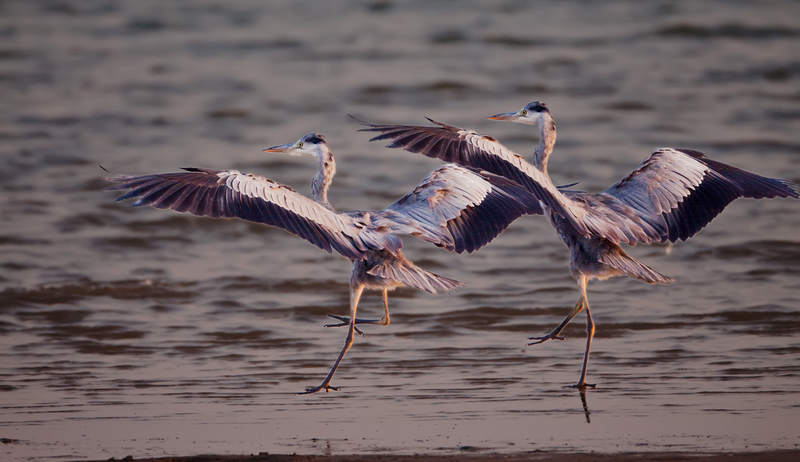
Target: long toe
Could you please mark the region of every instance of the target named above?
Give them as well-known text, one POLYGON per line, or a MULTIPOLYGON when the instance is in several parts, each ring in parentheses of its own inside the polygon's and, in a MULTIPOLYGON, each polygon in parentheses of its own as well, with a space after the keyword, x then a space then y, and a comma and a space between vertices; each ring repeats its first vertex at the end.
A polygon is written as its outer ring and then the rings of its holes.
POLYGON ((528 340, 536 340, 533 342, 531 342, 526 345, 529 346, 543 343, 549 340, 558 340, 562 341, 567 339, 563 336, 556 336, 546 335, 548 336, 540 337, 529 337, 528 340))
MULTIPOLYGON (((384 321, 384 319, 369 319, 355 318, 355 324, 369 324, 386 325, 389 323, 384 321)), ((327 327, 339 327, 349 325, 350 321, 349 317, 328 314, 327 316, 341 321, 340 324, 331 325, 327 325, 327 327)))
POLYGON ((331 318, 336 319, 340 321, 340 323, 336 324, 327 324, 323 327, 341 327, 348 326, 350 323, 350 318, 348 317, 340 316, 332 314, 328 314, 327 316, 331 318))
MULTIPOLYGON (((350 322, 350 318, 331 314, 328 314, 329 317, 342 321, 337 324, 326 324, 323 326, 327 328, 334 327, 340 327, 349 326, 350 322)), ((355 332, 359 334, 362 338, 365 334, 358 328, 354 327, 355 332)), ((358 322, 358 320, 355 321, 358 322)))
POLYGON ((341 388, 328 385, 319 385, 321 386, 307 388, 302 392, 298 392, 297 395, 311 394, 316 393, 324 389, 327 393, 331 391, 339 391, 341 388))

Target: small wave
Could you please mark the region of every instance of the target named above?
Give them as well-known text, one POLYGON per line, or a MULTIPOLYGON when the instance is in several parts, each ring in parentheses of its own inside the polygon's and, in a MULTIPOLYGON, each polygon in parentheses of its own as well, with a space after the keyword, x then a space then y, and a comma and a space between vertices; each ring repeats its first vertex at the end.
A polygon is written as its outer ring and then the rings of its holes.
POLYGON ((758 66, 737 70, 711 70, 705 73, 704 81, 711 83, 728 83, 745 82, 750 83, 762 80, 777 82, 782 82, 797 78, 800 74, 800 62, 793 62, 758 66))
POLYGON ((721 246, 699 251, 694 254, 694 257, 700 259, 710 257, 714 259, 724 260, 745 259, 754 259, 764 263, 777 264, 796 265, 800 260, 800 242, 765 240, 751 241, 733 245, 721 246))
POLYGON ((702 26, 686 23, 675 24, 659 28, 655 31, 655 35, 662 37, 669 37, 701 39, 723 38, 742 39, 762 39, 785 38, 792 38, 800 36, 800 30, 792 28, 787 28, 775 26, 769 27, 757 27, 740 24, 726 24, 718 26, 702 26))
POLYGON ((290 50, 294 52, 305 47, 305 43, 299 40, 286 38, 277 38, 270 40, 251 40, 229 41, 196 41, 188 45, 188 50, 198 56, 206 57, 223 56, 234 54, 263 53, 267 51, 284 50, 290 50))
POLYGON ((394 103, 407 105, 419 102, 424 102, 429 106, 432 101, 443 100, 449 100, 482 93, 482 89, 466 82, 454 80, 440 80, 424 84, 408 86, 394 85, 396 86, 376 85, 363 86, 350 95, 348 99, 359 104, 382 105, 389 103, 394 103))
POLYGON ((165 236, 161 235, 156 238, 152 237, 118 237, 98 238, 91 240, 91 246, 97 250, 102 252, 109 251, 125 251, 148 250, 158 250, 168 245, 179 244, 189 244, 193 241, 185 237, 177 236, 165 236))
MULTIPOLYGON (((128 300, 141 299, 189 299, 196 296, 196 292, 185 288, 191 284, 171 283, 149 280, 128 280, 103 283, 88 281, 84 283, 53 286, 45 286, 31 289, 17 288, 8 288, 0 293, 0 305, 7 307, 26 307, 40 305, 73 304, 82 299, 106 296, 111 298, 128 300)), ((77 312, 82 313, 81 309, 77 312)))
POLYGON ((0 246, 5 245, 17 246, 22 245, 49 245, 53 243, 49 240, 41 239, 34 239, 28 238, 12 235, 0 235, 0 246))

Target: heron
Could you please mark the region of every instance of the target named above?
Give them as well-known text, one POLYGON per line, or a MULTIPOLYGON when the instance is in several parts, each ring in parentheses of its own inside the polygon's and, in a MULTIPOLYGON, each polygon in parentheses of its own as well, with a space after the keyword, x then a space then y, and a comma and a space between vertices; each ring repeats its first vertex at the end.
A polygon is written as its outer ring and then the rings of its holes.
POLYGON ((337 168, 332 151, 322 134, 309 133, 295 142, 266 148, 265 152, 311 157, 318 161, 318 170, 311 183, 311 199, 282 184, 264 177, 238 171, 197 168, 183 168, 184 172, 132 176, 118 175, 106 179, 116 183, 106 190, 127 190, 117 201, 135 198, 134 206, 149 206, 217 218, 237 218, 282 228, 331 253, 335 251, 351 261, 349 316, 328 315, 340 321, 325 327, 348 327, 345 343, 330 371, 319 386, 307 388, 298 395, 340 389, 330 384, 334 374, 354 341, 354 332, 363 335, 356 324, 389 325, 388 291, 404 285, 431 293, 452 292, 462 286, 462 282, 432 273, 414 265, 401 251, 403 241, 396 235, 410 235, 453 252, 473 252, 491 241, 519 216, 528 213, 542 213, 532 196, 520 201, 528 191, 504 177, 452 164, 443 165, 435 169, 413 190, 383 210, 336 212, 326 196, 337 168), (384 311, 381 319, 364 319, 356 317, 359 300, 365 289, 382 290, 384 311))
POLYGON ((546 104, 536 100, 515 111, 493 115, 489 119, 539 126, 539 138, 531 163, 491 137, 429 119, 435 126, 368 124, 364 131, 381 132, 370 140, 392 140, 388 147, 397 148, 458 164, 482 169, 518 182, 532 193, 561 240, 569 250, 569 267, 580 293, 579 299, 564 320, 545 336, 529 338, 529 346, 566 338, 560 333, 578 313, 585 310, 587 337, 580 377, 571 387, 583 390, 596 387, 586 382, 589 354, 595 329, 586 292, 588 280, 626 276, 651 284, 671 284, 675 280, 656 271, 628 255, 620 245, 667 243, 686 240, 700 231, 730 203, 737 198, 799 198, 800 186, 787 180, 768 178, 710 159, 703 152, 687 149, 661 148, 654 151, 632 172, 604 191, 597 193, 557 190, 548 175, 547 162, 556 141, 556 123, 546 104))

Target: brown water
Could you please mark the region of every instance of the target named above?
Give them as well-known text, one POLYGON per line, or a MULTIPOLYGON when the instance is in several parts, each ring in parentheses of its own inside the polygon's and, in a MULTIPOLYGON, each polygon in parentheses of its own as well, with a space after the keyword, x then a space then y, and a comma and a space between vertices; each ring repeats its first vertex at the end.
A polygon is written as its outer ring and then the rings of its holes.
MULTIPOLYGON (((293 393, 320 382, 341 347, 345 331, 324 328, 327 313, 346 313, 349 263, 280 230, 234 221, 218 221, 114 203, 98 164, 120 173, 165 172, 188 166, 252 170, 306 192, 316 166, 310 161, 264 154, 262 148, 292 141, 311 130, 325 134, 338 157, 339 171, 330 197, 339 209, 381 209, 414 186, 439 162, 371 143, 346 113, 377 122, 424 122, 423 115, 490 134, 526 154, 538 140, 531 127, 487 121, 485 116, 546 100, 559 124, 559 140, 550 165, 554 181, 597 191, 620 179, 657 146, 689 147, 763 175, 800 180, 800 2, 746 2, 542 2, 242 1, 73 1, 0 2, 0 408, 0 437, 18 441, 0 447, 3 460, 45 460, 208 453, 402 453, 519 452, 535 450, 625 451, 676 450, 731 451, 797 447, 800 442, 800 235, 800 201, 737 201, 697 237, 666 252, 664 247, 636 247, 632 253, 679 283, 659 288, 624 279, 589 284, 589 297, 598 327, 588 378, 599 386, 582 396, 561 386, 577 380, 583 348, 583 315, 566 332, 569 340, 525 348, 526 337, 546 333, 568 312, 578 295, 567 269, 567 252, 542 218, 521 219, 491 245, 474 255, 452 255, 406 238, 406 254, 422 266, 469 284, 454 297, 401 290, 391 295, 392 325, 365 328, 334 380, 341 392, 298 397, 293 393)), ((380 297, 370 293, 361 304, 364 315, 380 315, 380 297)))

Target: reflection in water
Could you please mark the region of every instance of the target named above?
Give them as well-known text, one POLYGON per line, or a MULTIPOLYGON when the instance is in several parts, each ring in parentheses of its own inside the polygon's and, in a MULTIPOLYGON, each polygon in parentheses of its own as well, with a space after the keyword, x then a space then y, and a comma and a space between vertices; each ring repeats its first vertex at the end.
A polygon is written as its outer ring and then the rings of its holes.
POLYGON ((586 420, 587 423, 591 423, 590 418, 590 412, 587 404, 586 395, 586 389, 584 388, 580 388, 579 391, 581 401, 586 420))
MULTIPOLYGON (((101 459, 207 453, 407 453, 459 454, 464 446, 478 452, 679 450, 688 452, 796 447, 799 336, 799 213, 789 201, 737 201, 692 240, 672 248, 636 247, 628 252, 678 280, 669 289, 618 279, 590 287, 597 332, 592 345, 592 376, 603 386, 591 392, 591 426, 573 391, 559 387, 573 378, 584 349, 583 326, 566 326, 566 342, 526 349, 524 338, 558 323, 573 304, 574 283, 565 264, 566 251, 541 216, 517 220, 489 246, 472 255, 454 255, 408 239, 403 253, 422 267, 467 283, 455 296, 434 296, 402 287, 393 293, 392 325, 366 331, 337 373, 338 393, 294 396, 299 388, 316 384, 340 349, 341 332, 323 328, 327 314, 349 315, 348 261, 324 253, 278 229, 238 220, 216 220, 110 203, 98 164, 123 172, 171 171, 186 165, 254 171, 308 192, 308 166, 264 155, 262 148, 317 129, 338 149, 339 179, 330 200, 348 209, 381 210, 408 191, 440 162, 371 144, 346 114, 377 121, 424 121, 426 115, 491 134, 527 156, 536 136, 485 120, 486 115, 540 98, 559 110, 559 152, 548 164, 555 182, 594 192, 617 180, 657 146, 693 146, 718 160, 769 176, 800 180, 797 161, 798 9, 796 2, 686 2, 669 4, 616 0, 609 2, 464 2, 459 9, 435 2, 236 2, 131 2, 5 2, 0 17, 0 156, 0 436, 19 443, 2 445, 2 459, 101 459)), ((381 317, 382 294, 366 292, 358 308, 367 317, 381 317)))

